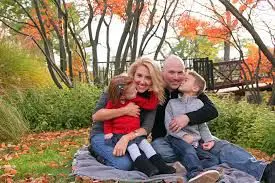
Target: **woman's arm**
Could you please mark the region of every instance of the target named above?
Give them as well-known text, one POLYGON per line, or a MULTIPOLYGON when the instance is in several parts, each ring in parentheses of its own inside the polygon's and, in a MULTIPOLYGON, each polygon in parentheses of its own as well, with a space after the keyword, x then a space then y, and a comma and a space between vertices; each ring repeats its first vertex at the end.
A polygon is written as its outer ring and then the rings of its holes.
POLYGON ((108 95, 106 92, 102 94, 97 104, 93 115, 92 116, 92 120, 95 121, 103 121, 108 120, 125 115, 133 116, 138 117, 139 115, 140 110, 138 106, 133 103, 130 103, 124 107, 119 108, 115 109, 105 109, 104 107, 106 106, 108 99, 108 95))

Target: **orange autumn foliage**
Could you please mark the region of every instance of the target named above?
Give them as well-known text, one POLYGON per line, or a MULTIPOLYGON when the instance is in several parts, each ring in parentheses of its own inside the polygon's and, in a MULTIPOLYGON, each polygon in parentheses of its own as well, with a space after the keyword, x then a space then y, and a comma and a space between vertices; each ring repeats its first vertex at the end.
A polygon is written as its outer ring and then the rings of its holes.
MULTIPOLYGON (((40 33, 35 25, 36 24, 37 25, 40 27, 39 23, 39 19, 37 18, 35 10, 33 9, 30 14, 31 14, 35 23, 35 24, 32 21, 33 20, 28 20, 26 26, 25 25, 22 29, 22 32, 31 36, 36 40, 41 40, 42 38, 40 33)), ((53 26, 51 25, 50 20, 48 16, 46 13, 47 10, 43 9, 41 10, 41 14, 42 22, 44 23, 45 31, 46 29, 46 34, 47 38, 49 38, 51 34, 52 29, 53 31, 53 26)))
MULTIPOLYGON (((79 73, 83 73, 84 71, 84 70, 80 56, 76 54, 73 54, 72 59, 72 65, 73 63, 72 68, 74 77, 77 76, 79 76, 79 73)), ((66 72, 68 76, 69 74, 69 70, 67 68, 66 72)))
MULTIPOLYGON (((265 57, 263 53, 261 51, 261 59, 259 67, 259 70, 260 82, 269 83, 273 82, 272 81, 272 78, 268 76, 272 67, 272 65, 269 60, 265 57)), ((248 46, 248 55, 245 61, 249 67, 249 68, 254 76, 255 74, 258 63, 259 57, 258 48, 256 45, 252 44, 248 46)), ((249 77, 248 70, 245 66, 243 66, 244 70, 247 74, 248 80, 252 79, 249 77)), ((274 72, 273 74, 275 74, 274 72)))
MULTIPOLYGON (((192 17, 191 16, 187 14, 183 14, 179 19, 177 23, 177 25, 180 31, 180 35, 192 39, 199 35, 203 35, 208 37, 209 41, 213 42, 214 43, 218 43, 224 41, 228 41, 230 38, 230 32, 234 31, 237 27, 238 25, 238 21, 229 11, 225 11, 225 12, 220 14, 217 18, 219 21, 214 23, 203 20, 198 18, 192 17)), ((253 8, 255 7, 255 0, 246 0, 245 2, 237 0, 233 0, 232 3, 239 7, 239 12, 242 13, 250 6, 253 8)), ((215 11, 217 10, 213 10, 213 12, 215 11)))
MULTIPOLYGON (((126 15, 125 9, 127 5, 127 0, 109 0, 105 3, 107 3, 107 15, 115 14, 116 15, 124 19, 126 15)), ((104 9, 104 5, 105 5, 103 0, 94 0, 93 3, 93 4, 97 5, 95 7, 95 14, 98 15, 102 14, 104 9)))
MULTIPOLYGON (((95 15, 101 15, 103 12, 106 4, 107 8, 106 14, 108 15, 112 15, 112 14, 117 16, 121 18, 122 20, 126 20, 127 18, 126 11, 125 11, 127 7, 128 1, 126 0, 108 0, 105 5, 105 3, 104 0, 94 0, 93 3, 95 6, 95 15)), ((136 4, 134 2, 132 5, 132 12, 134 12, 136 8, 136 4)), ((142 13, 144 13, 144 11, 148 6, 149 5, 145 3, 143 8, 142 13)))
MULTIPOLYGON (((60 35, 64 35, 64 31, 62 27, 63 23, 63 20, 58 18, 56 7, 52 7, 48 1, 49 0, 43 0, 43 2, 45 6, 45 8, 40 8, 40 12, 42 21, 45 29, 46 31, 46 37, 51 39, 52 33, 54 30, 54 26, 56 26, 60 35)), ((29 12, 32 18, 32 19, 27 20, 27 24, 23 27, 21 31, 24 33, 29 35, 38 41, 42 40, 41 34, 39 31, 41 28, 37 14, 34 8, 29 12), (38 25, 39 29, 37 27, 38 25)), ((72 3, 66 3, 65 5, 68 9, 72 7, 72 3)))
POLYGON ((193 39, 199 34, 203 34, 203 30, 207 27, 207 22, 200 20, 194 17, 192 17, 186 14, 183 14, 179 20, 178 20, 177 24, 180 31, 180 35, 188 38, 193 39))

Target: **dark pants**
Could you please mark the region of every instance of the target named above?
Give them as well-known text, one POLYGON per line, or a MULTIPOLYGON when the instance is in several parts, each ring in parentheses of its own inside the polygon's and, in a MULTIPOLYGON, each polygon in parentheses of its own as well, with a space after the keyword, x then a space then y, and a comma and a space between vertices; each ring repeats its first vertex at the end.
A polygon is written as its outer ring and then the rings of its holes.
POLYGON ((204 168, 208 168, 215 165, 219 164, 219 159, 215 156, 209 152, 204 150, 199 146, 200 147, 195 148, 190 144, 181 139, 179 139, 169 135, 167 138, 172 147, 179 158, 180 162, 186 167, 187 171, 187 176, 189 179, 196 176, 197 175, 201 172, 202 172, 204 168))

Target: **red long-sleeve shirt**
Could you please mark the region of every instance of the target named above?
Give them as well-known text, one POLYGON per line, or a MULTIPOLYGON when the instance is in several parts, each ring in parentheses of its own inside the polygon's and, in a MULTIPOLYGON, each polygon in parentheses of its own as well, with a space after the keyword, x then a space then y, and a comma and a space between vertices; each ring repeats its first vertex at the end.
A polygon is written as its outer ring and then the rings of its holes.
MULTIPOLYGON (((104 121, 104 133, 106 134, 110 133, 121 134, 126 134, 131 132, 139 128, 140 128, 140 118, 126 115, 125 115, 113 119, 104 121)), ((149 98, 145 98, 140 96, 138 96, 134 99, 126 101, 124 104, 120 103, 116 104, 118 105, 113 105, 113 103, 109 100, 105 108, 110 109, 115 109, 120 108, 125 106, 131 102, 133 102, 140 107, 147 110, 153 110, 157 107, 158 103, 158 99, 156 95, 152 92, 150 92, 150 96, 149 98)))

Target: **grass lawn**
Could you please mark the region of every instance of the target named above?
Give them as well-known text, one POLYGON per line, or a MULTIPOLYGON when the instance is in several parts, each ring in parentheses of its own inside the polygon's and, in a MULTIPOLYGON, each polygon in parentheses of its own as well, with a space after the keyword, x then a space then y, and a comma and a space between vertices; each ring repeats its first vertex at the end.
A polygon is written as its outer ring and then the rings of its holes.
MULTIPOLYGON (((71 170, 71 166, 74 153, 82 146, 88 143, 88 139, 89 129, 82 129, 78 130, 72 130, 53 132, 47 132, 43 133, 26 135, 19 144, 12 144, 0 143, 0 182, 13 183, 11 182, 34 183, 46 183, 50 182, 58 183, 69 182, 99 182, 97 181, 92 181, 86 178, 78 178, 76 181, 74 177, 70 176, 71 170)), ((248 149, 251 153, 259 159, 263 159, 266 161, 271 161, 272 157, 268 156, 267 154, 255 149, 248 149)))
POLYGON ((81 129, 79 130, 72 130, 56 132, 50 132, 35 134, 31 134, 24 137, 19 144, 6 144, 4 143, 0 144, 0 182, 70 182, 74 182, 74 177, 70 176, 72 159, 74 154, 79 148, 85 144, 88 144, 88 139, 89 129, 81 129))

